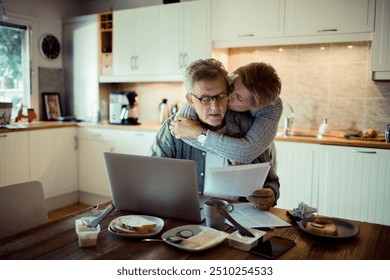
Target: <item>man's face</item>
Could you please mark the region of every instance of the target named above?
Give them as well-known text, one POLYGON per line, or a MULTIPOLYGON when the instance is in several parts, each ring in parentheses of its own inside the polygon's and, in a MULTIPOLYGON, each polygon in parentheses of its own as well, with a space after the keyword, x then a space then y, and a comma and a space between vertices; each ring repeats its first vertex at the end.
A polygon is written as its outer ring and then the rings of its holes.
POLYGON ((240 112, 244 112, 248 110, 252 109, 251 101, 252 95, 250 91, 244 86, 240 78, 238 77, 233 81, 234 88, 230 95, 229 96, 229 101, 228 105, 229 109, 235 111, 240 112))
POLYGON ((228 99, 226 94, 227 92, 227 85, 225 80, 221 76, 221 78, 214 80, 202 80, 195 83, 193 93, 188 93, 186 97, 189 103, 195 110, 199 118, 203 123, 208 125, 212 128, 219 129, 223 123, 227 108, 227 103, 228 99), (207 102, 207 98, 203 99, 203 103, 197 98, 203 98, 206 97, 215 97, 211 101, 207 102))

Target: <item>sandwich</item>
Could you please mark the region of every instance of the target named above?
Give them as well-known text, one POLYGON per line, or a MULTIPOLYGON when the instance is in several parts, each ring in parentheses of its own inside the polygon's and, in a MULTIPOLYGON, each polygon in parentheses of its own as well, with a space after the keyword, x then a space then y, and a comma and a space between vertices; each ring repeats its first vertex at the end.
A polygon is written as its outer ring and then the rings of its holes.
POLYGON ((129 215, 127 216, 119 217, 112 222, 112 224, 111 228, 112 228, 118 233, 123 233, 144 234, 149 233, 150 230, 156 227, 156 222, 155 222, 143 217, 135 215, 129 215))
POLYGON ((325 235, 333 236, 337 236, 338 233, 337 228, 335 224, 331 219, 323 218, 318 218, 318 217, 310 221, 309 220, 306 224, 306 229, 311 232, 320 234, 325 235))

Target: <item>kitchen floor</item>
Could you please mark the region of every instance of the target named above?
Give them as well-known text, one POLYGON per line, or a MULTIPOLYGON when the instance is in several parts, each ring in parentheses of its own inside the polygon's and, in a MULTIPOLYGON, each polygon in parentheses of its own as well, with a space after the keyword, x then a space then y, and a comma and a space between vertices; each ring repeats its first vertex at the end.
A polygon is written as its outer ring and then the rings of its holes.
POLYGON ((50 221, 56 220, 60 218, 68 215, 85 209, 89 207, 90 207, 90 205, 82 204, 75 204, 66 207, 49 212, 48 213, 49 222, 50 221))

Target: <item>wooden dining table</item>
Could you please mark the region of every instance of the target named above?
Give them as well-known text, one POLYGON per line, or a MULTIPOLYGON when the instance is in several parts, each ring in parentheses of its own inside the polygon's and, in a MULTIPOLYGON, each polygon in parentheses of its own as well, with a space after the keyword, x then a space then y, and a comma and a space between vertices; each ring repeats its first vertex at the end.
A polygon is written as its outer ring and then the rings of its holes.
MULTIPOLYGON (((142 241, 142 238, 131 238, 117 236, 108 230, 109 223, 116 217, 131 214, 127 212, 115 210, 108 215, 100 224, 101 228, 96 247, 80 247, 75 229, 75 220, 79 218, 99 214, 95 207, 90 207, 83 210, 9 237, 0 240, 0 259, 13 260, 30 260, 34 259, 47 260, 79 260, 83 259, 92 260, 250 260, 263 259, 263 257, 245 251, 230 247, 227 241, 207 250, 196 252, 190 252, 176 248, 164 242, 150 242, 142 241)), ((265 240, 273 236, 281 236, 295 241, 296 245, 277 258, 284 260, 390 260, 390 226, 357 221, 347 221, 359 228, 359 233, 354 237, 343 239, 326 238, 311 235, 301 230, 298 225, 288 218, 285 209, 271 208, 271 212, 282 219, 292 224, 292 226, 269 230, 264 236, 265 240)), ((164 226, 161 232, 152 238, 161 238, 162 233, 176 227, 191 224, 185 221, 163 218, 164 226)), ((101 211, 111 202, 106 202, 98 206, 101 211)))

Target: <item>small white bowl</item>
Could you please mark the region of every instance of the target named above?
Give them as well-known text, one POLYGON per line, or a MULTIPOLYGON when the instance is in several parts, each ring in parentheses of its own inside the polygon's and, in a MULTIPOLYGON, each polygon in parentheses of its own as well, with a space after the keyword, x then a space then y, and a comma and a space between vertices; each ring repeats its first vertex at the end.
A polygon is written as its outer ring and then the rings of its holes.
POLYGON ((246 228, 255 236, 253 237, 243 236, 237 231, 236 231, 232 233, 227 237, 229 246, 235 248, 245 251, 249 251, 258 244, 258 240, 264 235, 267 233, 263 231, 250 228, 246 228))
POLYGON ((91 247, 96 246, 97 242, 98 235, 100 231, 100 225, 99 225, 95 228, 88 228, 87 226, 88 222, 95 218, 96 217, 83 217, 85 218, 78 219, 75 221, 76 233, 78 234, 79 244, 80 247, 91 247))

